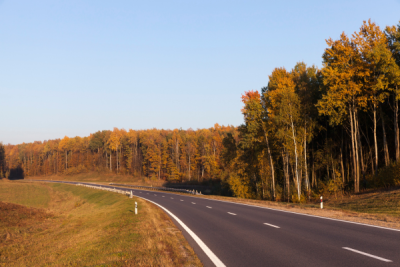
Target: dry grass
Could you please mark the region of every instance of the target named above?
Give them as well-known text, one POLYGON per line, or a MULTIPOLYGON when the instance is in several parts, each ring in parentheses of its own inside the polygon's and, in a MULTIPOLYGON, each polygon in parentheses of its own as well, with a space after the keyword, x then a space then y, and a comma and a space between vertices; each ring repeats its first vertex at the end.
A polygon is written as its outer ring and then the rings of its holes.
POLYGON ((336 209, 342 209, 357 212, 380 215, 389 215, 398 219, 400 219, 400 189, 395 189, 393 190, 381 190, 365 192, 359 194, 346 196, 336 197, 332 196, 327 203, 329 207, 336 209))
POLYGON ((0 182, 0 221, 0 266, 155 266, 201 266, 201 263, 178 229, 174 225, 167 215, 153 205, 139 199, 132 200, 119 194, 82 187, 62 184, 27 183, 21 182, 0 182), (139 215, 134 215, 134 201, 138 201, 139 215), (24 203, 24 206, 10 203, 24 203), (35 196, 42 200, 37 201, 35 196))

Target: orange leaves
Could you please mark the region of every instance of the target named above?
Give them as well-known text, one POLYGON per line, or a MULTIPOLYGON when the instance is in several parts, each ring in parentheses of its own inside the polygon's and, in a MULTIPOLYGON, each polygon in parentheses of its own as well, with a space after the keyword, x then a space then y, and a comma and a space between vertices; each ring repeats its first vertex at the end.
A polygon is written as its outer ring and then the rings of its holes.
POLYGON ((243 114, 247 114, 248 104, 249 106, 251 102, 259 102, 261 97, 258 91, 248 90, 250 91, 246 91, 241 97, 242 101, 245 105, 241 110, 241 111, 243 114))
MULTIPOLYGON (((260 95, 258 91, 248 90, 250 91, 246 91, 244 95, 241 96, 242 100, 242 101, 245 105, 248 101, 255 100, 260 100, 260 95)), ((217 123, 216 125, 218 125, 217 123)))

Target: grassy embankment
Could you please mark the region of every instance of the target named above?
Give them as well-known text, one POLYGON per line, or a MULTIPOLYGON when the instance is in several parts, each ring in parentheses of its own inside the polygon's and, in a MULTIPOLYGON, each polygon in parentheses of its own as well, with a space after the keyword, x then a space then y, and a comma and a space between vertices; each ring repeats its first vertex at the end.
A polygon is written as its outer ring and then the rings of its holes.
MULTIPOLYGON (((400 229, 400 189, 395 190, 371 190, 363 192, 359 194, 352 194, 335 197, 334 195, 324 196, 324 210, 320 210, 319 206, 319 202, 308 203, 304 204, 277 202, 247 199, 241 199, 233 197, 213 196, 197 196, 201 197, 228 201, 280 209, 334 218, 396 228, 400 229)), ((33 177, 33 179, 45 179, 77 181, 93 182, 102 183, 117 182, 136 185, 155 186, 160 186, 163 182, 152 181, 147 179, 141 179, 123 175, 107 174, 88 173, 70 176, 47 176, 33 177)))
POLYGON ((139 199, 130 199, 123 195, 94 189, 69 185, 21 182, 0 181, 0 266, 142 266, 201 266, 201 263, 178 229, 174 225, 167 215, 153 205, 139 199), (139 215, 134 215, 134 201, 138 201, 139 215))

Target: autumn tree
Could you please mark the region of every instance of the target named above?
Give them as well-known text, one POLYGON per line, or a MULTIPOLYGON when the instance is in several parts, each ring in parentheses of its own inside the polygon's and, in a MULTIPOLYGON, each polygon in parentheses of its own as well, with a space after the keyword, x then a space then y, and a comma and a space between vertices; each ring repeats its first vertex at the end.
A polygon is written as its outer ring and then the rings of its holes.
POLYGON ((393 103, 393 110, 394 116, 393 120, 394 128, 393 126, 394 131, 395 149, 395 157, 397 162, 400 158, 400 147, 399 128, 398 124, 399 122, 398 118, 399 106, 398 102, 400 98, 400 24, 396 26, 386 27, 385 33, 388 43, 389 48, 392 54, 392 57, 395 63, 389 64, 388 74, 389 84, 389 89, 392 93, 393 103))
POLYGON ((362 90, 362 85, 360 77, 360 68, 362 60, 355 44, 342 32, 339 40, 335 40, 329 39, 326 41, 329 47, 325 51, 323 58, 323 70, 322 68, 323 83, 327 89, 321 100, 316 104, 321 115, 329 116, 329 122, 333 125, 342 124, 346 116, 349 118, 352 151, 353 163, 354 191, 359 192, 360 171, 359 150, 360 139, 358 115, 360 108, 366 108, 367 104, 367 97, 362 90))
POLYGON ((377 171, 378 165, 378 150, 377 127, 377 112, 380 111, 381 121, 382 121, 384 156, 386 167, 389 163, 389 153, 386 138, 386 134, 384 120, 384 116, 382 115, 381 104, 385 101, 388 96, 389 77, 390 65, 395 64, 394 60, 388 46, 387 40, 384 32, 380 30, 379 26, 369 20, 367 23, 365 20, 359 32, 354 33, 352 42, 353 42, 359 55, 358 54, 359 61, 357 61, 358 75, 359 82, 365 95, 368 97, 368 102, 372 105, 374 137, 375 153, 375 166, 377 171))

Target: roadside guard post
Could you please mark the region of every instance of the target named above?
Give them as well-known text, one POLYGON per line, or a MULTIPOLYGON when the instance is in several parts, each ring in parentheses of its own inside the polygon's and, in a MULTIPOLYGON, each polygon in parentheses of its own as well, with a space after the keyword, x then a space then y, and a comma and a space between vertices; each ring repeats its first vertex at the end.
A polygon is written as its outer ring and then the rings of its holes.
POLYGON ((135 202, 135 212, 136 216, 138 212, 137 209, 137 202, 135 202))
POLYGON ((131 189, 130 196, 130 198, 133 198, 133 194, 131 189))
POLYGON ((321 195, 320 199, 321 203, 320 206, 322 210, 323 208, 323 198, 321 195))

